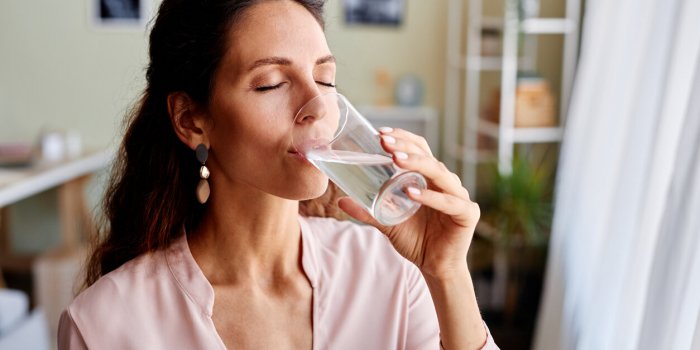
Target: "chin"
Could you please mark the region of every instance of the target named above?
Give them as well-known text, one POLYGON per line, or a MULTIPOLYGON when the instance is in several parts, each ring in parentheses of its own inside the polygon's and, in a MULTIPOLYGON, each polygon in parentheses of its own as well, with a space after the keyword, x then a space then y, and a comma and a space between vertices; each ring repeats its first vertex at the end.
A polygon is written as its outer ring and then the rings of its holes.
POLYGON ((285 194, 280 196, 289 199, 297 200, 301 201, 313 199, 320 197, 327 191, 329 184, 329 178, 319 172, 314 173, 316 174, 308 174, 306 176, 295 181, 290 182, 294 185, 285 186, 285 194))

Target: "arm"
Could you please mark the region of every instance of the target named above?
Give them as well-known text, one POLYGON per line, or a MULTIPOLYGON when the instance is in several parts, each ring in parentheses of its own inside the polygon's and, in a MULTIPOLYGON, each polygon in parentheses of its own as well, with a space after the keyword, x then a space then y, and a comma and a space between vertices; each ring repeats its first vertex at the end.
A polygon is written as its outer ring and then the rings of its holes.
MULTIPOLYGON (((436 279, 437 286, 432 282, 428 283, 425 275, 416 267, 409 264, 407 274, 408 300, 408 336, 406 349, 436 349, 441 335, 443 350, 461 349, 448 344, 448 339, 453 334, 471 339, 467 324, 470 319, 475 323, 475 336, 482 336, 486 340, 471 349, 499 350, 491 336, 487 326, 482 322, 477 309, 470 313, 464 311, 457 304, 466 299, 469 305, 469 298, 462 298, 471 294, 472 307, 477 305, 472 293, 473 289, 462 286, 449 286, 450 282, 442 282, 436 279), (456 297, 451 295, 454 290, 456 297)), ((469 279, 458 279, 454 285, 459 285, 463 281, 467 281, 471 285, 469 279)), ((435 280, 431 275, 427 279, 435 280)))
POLYGON ((432 298, 439 321, 441 344, 446 350, 457 349, 483 349, 488 337, 478 307, 470 275, 465 264, 463 271, 455 271, 453 275, 439 277, 423 274, 432 298))
POLYGON ((380 129, 384 150, 393 154, 393 160, 400 168, 422 174, 429 184, 426 189, 406 188, 405 192, 410 199, 421 204, 421 209, 408 220, 398 225, 389 227, 381 224, 349 198, 342 198, 338 203, 340 207, 355 219, 374 226, 387 236, 398 253, 420 268, 429 289, 438 318, 443 347, 447 350, 460 349, 478 349, 491 344, 479 312, 471 279, 466 262, 466 258, 480 213, 479 206, 471 200, 468 191, 462 186, 460 178, 434 157, 425 139, 404 130, 387 128, 380 129))

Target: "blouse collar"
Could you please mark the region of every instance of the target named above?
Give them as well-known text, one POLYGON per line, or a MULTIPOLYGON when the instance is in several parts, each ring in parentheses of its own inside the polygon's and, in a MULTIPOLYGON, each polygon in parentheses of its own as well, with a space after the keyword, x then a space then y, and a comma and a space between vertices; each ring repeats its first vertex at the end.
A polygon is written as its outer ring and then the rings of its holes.
MULTIPOLYGON (((186 235, 183 228, 183 232, 165 251, 165 259, 169 269, 179 288, 196 304, 197 304, 208 317, 212 316, 215 296, 213 288, 196 262, 190 250, 186 235)), ((299 222, 301 230, 302 250, 302 267, 313 288, 318 285, 318 263, 316 249, 317 243, 305 218, 299 215, 299 222)))

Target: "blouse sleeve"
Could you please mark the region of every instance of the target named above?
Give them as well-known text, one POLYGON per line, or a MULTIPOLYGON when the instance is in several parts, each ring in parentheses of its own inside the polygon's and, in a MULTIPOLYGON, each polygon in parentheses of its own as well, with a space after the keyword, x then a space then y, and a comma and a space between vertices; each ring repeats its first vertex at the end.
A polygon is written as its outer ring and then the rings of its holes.
POLYGON ((418 270, 413 264, 407 263, 407 287, 408 319, 406 339, 406 350, 431 349, 439 349, 440 338, 439 337, 439 325, 436 312, 428 289, 424 279, 418 270))
POLYGON ((486 323, 484 323, 484 325, 486 332, 487 338, 485 343, 481 350, 500 350, 500 349, 495 342, 486 323))
MULTIPOLYGON (((408 291, 408 325, 406 349, 443 349, 440 343, 439 325, 434 305, 425 281, 416 267, 411 264, 408 269, 407 275, 408 291)), ((494 341, 486 324, 484 322, 484 327, 487 337, 486 341, 480 350, 500 350, 494 341)))
POLYGON ((69 310, 64 310, 60 317, 58 329, 58 350, 77 350, 88 349, 88 348, 79 330, 71 316, 69 310))

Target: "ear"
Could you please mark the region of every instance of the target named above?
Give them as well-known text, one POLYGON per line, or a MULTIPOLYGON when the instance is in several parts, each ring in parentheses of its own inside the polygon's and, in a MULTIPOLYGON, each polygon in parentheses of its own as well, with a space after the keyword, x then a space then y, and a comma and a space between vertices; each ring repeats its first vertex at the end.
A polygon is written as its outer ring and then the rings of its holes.
POLYGON ((208 147, 209 145, 207 130, 208 119, 196 102, 192 100, 188 94, 184 92, 175 92, 168 95, 167 100, 168 110, 172 125, 179 139, 191 149, 195 149, 197 145, 202 144, 208 147))

